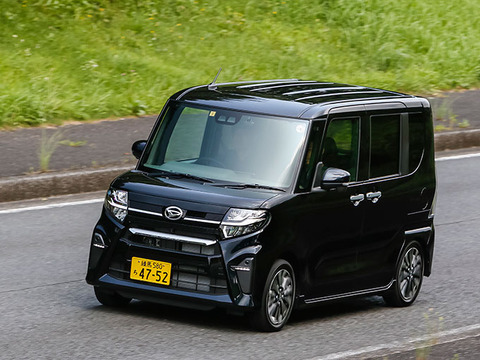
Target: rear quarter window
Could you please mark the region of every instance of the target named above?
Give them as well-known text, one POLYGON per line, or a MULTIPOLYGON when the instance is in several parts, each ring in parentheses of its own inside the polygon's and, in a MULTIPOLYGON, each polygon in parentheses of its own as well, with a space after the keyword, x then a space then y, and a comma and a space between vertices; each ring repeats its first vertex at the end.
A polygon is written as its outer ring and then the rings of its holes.
POLYGON ((409 172, 413 172, 418 166, 421 160, 424 151, 425 145, 425 122, 422 114, 418 113, 416 114, 409 114, 409 119, 409 172))
POLYGON ((370 117, 370 132, 371 136, 370 141, 370 178, 374 178, 398 174, 400 167, 400 138, 401 134, 400 127, 400 113, 393 115, 376 115, 370 117))

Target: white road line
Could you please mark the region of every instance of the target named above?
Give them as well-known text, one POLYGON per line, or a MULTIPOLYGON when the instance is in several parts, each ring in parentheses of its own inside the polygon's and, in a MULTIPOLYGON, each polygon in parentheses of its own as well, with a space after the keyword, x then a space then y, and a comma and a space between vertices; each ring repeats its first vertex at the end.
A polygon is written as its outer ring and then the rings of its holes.
POLYGON ((325 356, 317 357, 312 359, 319 360, 333 360, 342 359, 355 356, 359 356, 383 350, 388 350, 392 352, 396 350, 404 350, 408 351, 424 344, 428 344, 431 341, 435 340, 435 344, 440 344, 463 339, 468 337, 459 337, 461 335, 470 332, 480 330, 480 323, 472 325, 454 329, 442 331, 437 333, 410 339, 404 342, 396 341, 386 344, 375 345, 353 350, 329 354, 325 356), (449 337, 457 337, 453 340, 449 337), (442 338, 448 338, 444 340, 442 343, 442 338))
POLYGON ((469 158, 480 157, 480 153, 473 153, 471 154, 465 154, 461 155, 449 156, 437 158, 436 157, 435 161, 439 161, 456 160, 469 158))
POLYGON ((35 206, 19 208, 0 210, 0 214, 7 214, 18 213, 28 211, 42 210, 56 208, 88 204, 100 203, 104 201, 103 197, 100 199, 95 199, 85 200, 79 201, 67 202, 44 205, 35 206))

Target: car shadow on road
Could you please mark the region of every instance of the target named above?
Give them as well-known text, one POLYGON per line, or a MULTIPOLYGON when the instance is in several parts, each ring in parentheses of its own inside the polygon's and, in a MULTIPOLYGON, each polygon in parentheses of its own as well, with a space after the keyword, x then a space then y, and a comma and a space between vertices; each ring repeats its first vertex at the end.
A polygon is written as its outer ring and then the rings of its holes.
POLYGON ((115 308, 107 307, 100 305, 93 309, 96 311, 120 313, 142 317, 181 323, 195 327, 208 328, 220 328, 225 331, 250 331, 248 319, 244 316, 240 316, 229 313, 222 309, 204 310, 192 309, 141 301, 134 300, 128 306, 115 308))
MULTIPOLYGON (((252 332, 247 316, 244 316, 230 313, 222 309, 217 309, 205 311, 203 310, 191 309, 134 300, 127 307, 113 308, 100 305, 92 309, 96 311, 133 315, 152 319, 153 318, 200 328, 221 329, 221 331, 234 332, 252 332)), ((304 323, 319 322, 323 320, 336 319, 356 313, 360 313, 378 308, 379 310, 385 306, 381 297, 377 296, 363 298, 349 299, 297 309, 293 313, 289 321, 289 325, 300 326, 304 323)))
POLYGON ((382 297, 378 296, 371 296, 367 297, 360 297, 315 304, 299 309, 292 314, 289 323, 294 324, 300 324, 306 322, 328 320, 351 315, 356 313, 360 313, 377 309, 380 310, 386 306, 382 297))

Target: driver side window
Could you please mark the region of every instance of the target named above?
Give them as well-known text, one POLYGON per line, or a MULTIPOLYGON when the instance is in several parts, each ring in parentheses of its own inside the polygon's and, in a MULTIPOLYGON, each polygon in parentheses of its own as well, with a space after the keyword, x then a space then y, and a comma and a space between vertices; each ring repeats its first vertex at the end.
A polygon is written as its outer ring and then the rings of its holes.
POLYGON ((341 118, 333 119, 329 125, 322 145, 321 158, 325 168, 332 167, 342 169, 347 171, 351 174, 350 181, 356 181, 358 172, 359 138, 359 131, 360 117, 352 117, 350 118, 341 118))

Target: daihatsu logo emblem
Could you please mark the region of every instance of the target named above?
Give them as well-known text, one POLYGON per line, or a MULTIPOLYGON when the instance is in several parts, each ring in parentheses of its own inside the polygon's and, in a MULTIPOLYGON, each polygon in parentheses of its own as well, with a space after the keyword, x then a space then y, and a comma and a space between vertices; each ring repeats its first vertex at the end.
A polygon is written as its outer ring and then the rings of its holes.
POLYGON ((184 215, 184 211, 180 208, 176 206, 169 206, 164 210, 164 214, 167 219, 172 220, 177 220, 181 219, 184 215))

